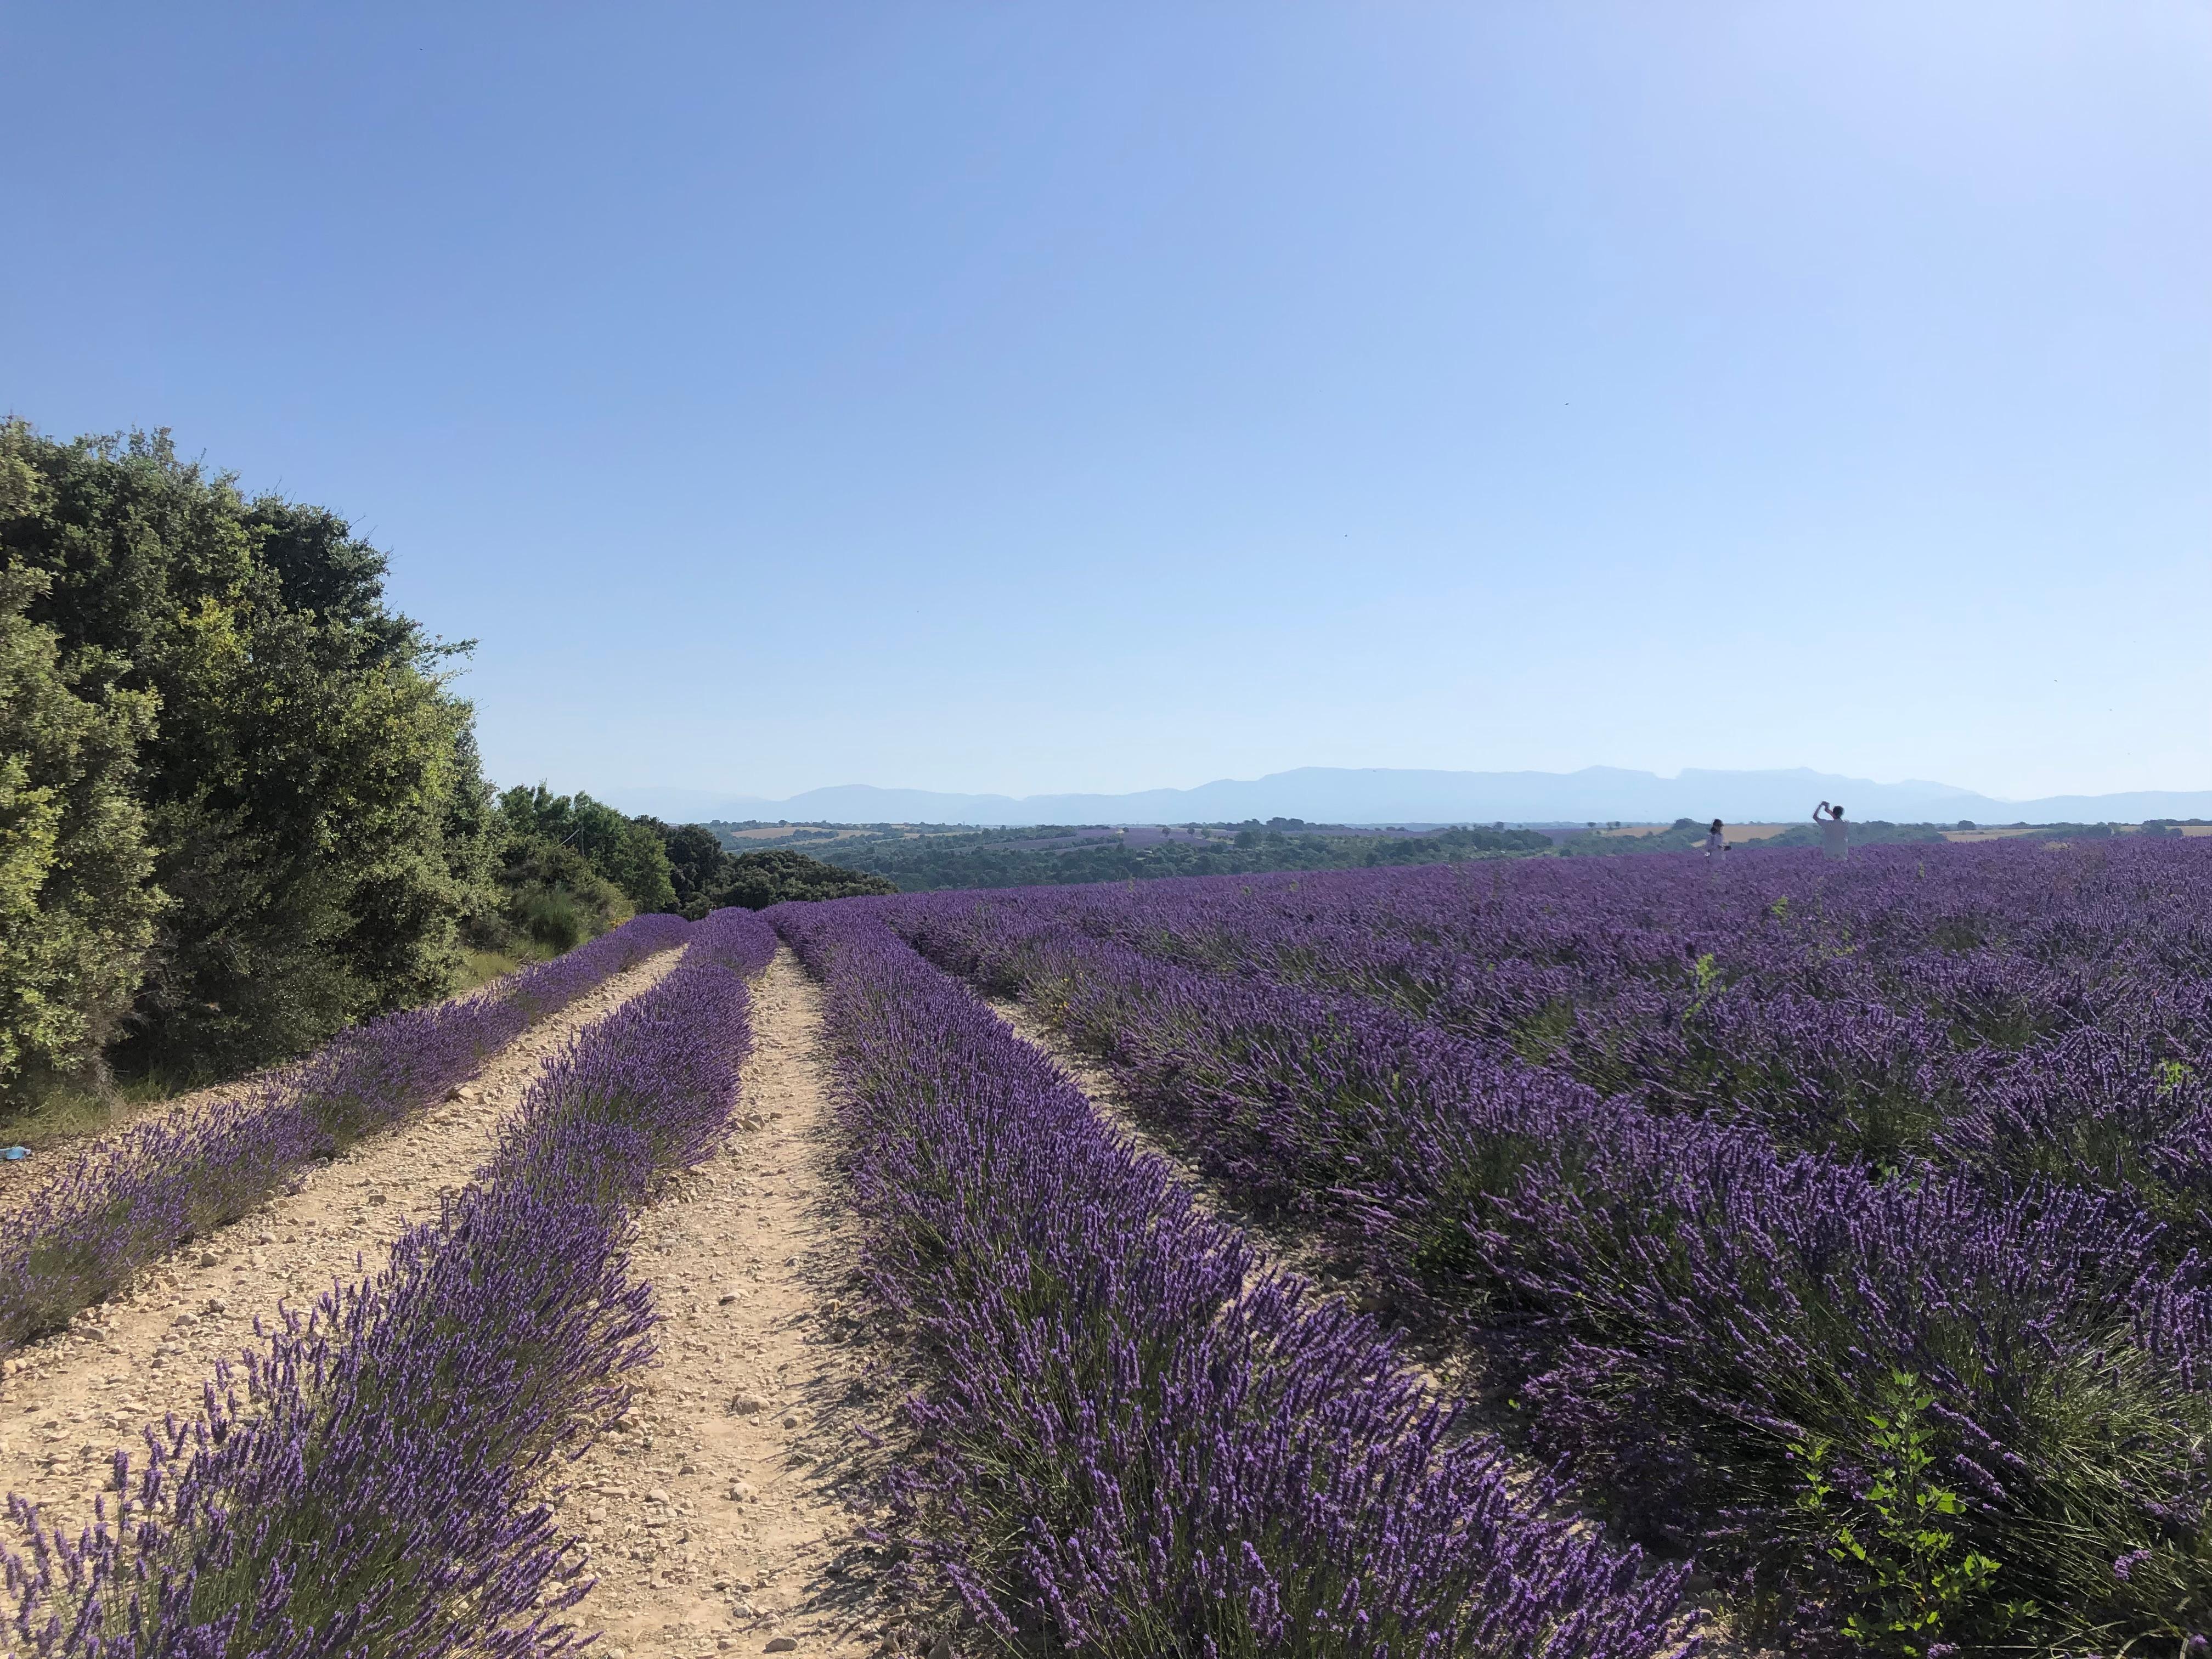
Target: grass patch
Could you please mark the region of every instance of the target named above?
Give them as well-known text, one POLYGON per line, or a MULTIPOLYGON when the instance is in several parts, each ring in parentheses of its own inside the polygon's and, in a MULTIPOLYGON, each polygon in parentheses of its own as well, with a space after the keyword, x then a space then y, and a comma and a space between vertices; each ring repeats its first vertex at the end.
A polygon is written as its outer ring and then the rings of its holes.
POLYGON ((550 959, 551 953, 525 946, 518 946, 513 952, 488 949, 472 949, 463 951, 463 965, 454 981, 453 994, 465 994, 480 988, 532 963, 550 959))
POLYGON ((80 1138, 107 1132, 164 1106, 190 1086, 185 1081, 161 1074, 113 1082, 106 1091, 76 1084, 58 1087, 32 1101, 0 1104, 0 1144, 21 1144, 36 1152, 80 1138))

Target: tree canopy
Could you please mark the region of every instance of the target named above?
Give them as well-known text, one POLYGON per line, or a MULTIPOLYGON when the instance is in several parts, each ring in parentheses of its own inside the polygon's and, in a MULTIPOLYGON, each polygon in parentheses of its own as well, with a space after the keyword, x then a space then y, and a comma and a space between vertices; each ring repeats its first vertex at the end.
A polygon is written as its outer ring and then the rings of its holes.
POLYGON ((630 818, 580 791, 573 796, 553 795, 544 784, 506 790, 498 799, 502 826, 512 835, 539 839, 575 849, 599 874, 619 888, 637 911, 651 912, 675 910, 678 897, 660 828, 655 820, 630 818))
POLYGON ((441 994, 452 981, 463 919, 491 902, 489 807, 471 736, 470 708, 445 684, 442 648, 383 602, 384 556, 332 513, 270 497, 245 500, 231 478, 179 459, 166 434, 58 441, 11 421, 0 425, 0 560, 43 579, 19 590, 16 615, 50 638, 75 697, 129 726, 138 827, 113 835, 138 843, 91 874, 112 914, 157 915, 125 1033, 126 1052, 140 1062, 184 1073, 224 1071, 301 1050, 357 1017, 441 994))
POLYGON ((682 915, 696 918, 720 908, 763 908, 784 901, 811 901, 893 893, 900 889, 887 878, 830 864, 787 848, 775 848, 732 855, 711 830, 695 824, 673 827, 647 817, 637 822, 653 826, 665 847, 682 915))
POLYGON ((112 684, 115 665, 91 651, 64 665, 55 633, 27 620, 23 611, 50 584, 43 572, 0 566, 0 1097, 21 1088, 26 1080, 76 1073, 94 1064, 131 1003, 163 898, 149 880, 152 860, 133 786, 138 747, 152 730, 155 699, 112 684))
POLYGON ((104 1087, 106 1062, 179 1080, 228 1073, 302 1052, 356 1018, 446 994, 471 948, 526 956, 564 950, 632 915, 891 890, 890 883, 781 852, 733 859, 709 830, 629 817, 586 793, 555 794, 544 784, 494 793, 481 775, 470 706, 451 689, 447 647, 386 603, 386 556, 327 508, 240 491, 234 477, 179 459, 166 433, 60 441, 0 420, 0 1108, 19 1105, 46 1079, 70 1074, 104 1087))

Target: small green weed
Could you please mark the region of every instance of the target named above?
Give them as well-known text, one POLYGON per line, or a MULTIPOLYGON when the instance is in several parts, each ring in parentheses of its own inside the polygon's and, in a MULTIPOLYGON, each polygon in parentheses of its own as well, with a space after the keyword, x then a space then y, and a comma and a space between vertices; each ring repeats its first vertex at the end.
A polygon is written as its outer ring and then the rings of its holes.
POLYGON ((1695 1016, 1715 990, 1720 988, 1723 977, 1716 956, 1710 951, 1698 957, 1695 964, 1692 998, 1685 1012, 1685 1018, 1695 1016))
POLYGON ((1947 1621, 1954 1622, 1991 1583, 2001 1563, 1973 1550, 1954 1558, 1955 1534, 1946 1522, 1964 1513, 1965 1501, 1931 1478, 1933 1433, 1923 1419, 1935 1397, 1911 1372, 1892 1371, 1882 1390, 1881 1409, 1869 1414, 1875 1475, 1862 1498, 1839 1492, 1826 1476, 1833 1443, 1821 1437, 1792 1445, 1807 1472, 1798 1506, 1812 1522, 1826 1553, 1854 1583, 1853 1606, 1844 1623, 1844 1634, 1863 1648, 1899 1659, 1918 1659, 1954 1650, 1943 1639, 1947 1621))

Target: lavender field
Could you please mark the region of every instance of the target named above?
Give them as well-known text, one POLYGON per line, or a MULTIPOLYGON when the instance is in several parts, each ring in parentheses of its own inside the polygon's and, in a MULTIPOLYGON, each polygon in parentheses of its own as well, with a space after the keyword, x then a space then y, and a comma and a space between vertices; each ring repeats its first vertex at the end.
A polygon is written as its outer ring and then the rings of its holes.
POLYGON ((204 1113, 151 1119, 70 1157, 9 1219, 0 1247, 0 1356, 27 1340, 65 1328, 78 1310, 111 1297, 142 1267, 212 1228, 239 1218, 313 1158, 325 1157, 422 1107, 474 1073, 491 1051, 613 975, 682 941, 687 925, 673 916, 641 916, 562 957, 512 975, 476 994, 380 1018, 343 1035, 300 1065, 238 1092, 204 1113))
MULTIPOLYGON (((64 1528, 16 1504, 8 1632, 26 1655, 556 1653, 593 1647, 596 1601, 628 1578, 699 1608, 631 1653, 1027 1654, 1674 1659, 1693 1653, 2191 1655, 2212 1627, 2211 1400, 2212 847, 2177 842, 1878 849, 1839 867, 1806 854, 1527 862, 855 899, 719 913, 567 969, 577 985, 631 951, 689 939, 680 966, 550 1061, 474 1181, 392 1244, 386 1267, 293 1314, 108 1470, 93 1525, 64 1528), (748 1314, 759 1267, 714 1296, 632 1265, 669 1173, 765 1158, 731 1134, 765 1066, 818 1074, 826 1114, 789 1130, 819 1170, 806 1201, 848 1218, 821 1245, 845 1292, 748 1314), (780 1606, 769 1572, 694 1562, 701 1539, 761 1550, 749 1510, 697 1518, 684 1551, 614 1553, 565 1492, 658 1372, 678 1439, 641 1529, 690 1512, 684 1477, 757 1501, 720 1425, 787 1473, 794 1512, 839 1516, 856 1549, 780 1606), (756 1395, 770 1328, 839 1331, 874 1472, 817 1480, 756 1395), (773 1003, 798 1039, 756 1044, 761 975, 788 975, 773 1003), (1111 1099, 1091 1094, 1049 1047, 1109 1078, 1111 1099)), ((282 1141, 207 1139, 153 1220, 88 1260, 130 1272, 178 1231, 217 1226, 360 1114, 388 1121, 466 1067, 485 1041, 427 1024, 420 1064, 319 1061, 300 1075, 392 1079, 297 1091, 282 1141)), ((64 1212, 94 1243, 99 1171, 142 1167, 121 1155, 74 1174, 64 1212)), ((744 1215, 696 1187, 685 1229, 744 1215)))
POLYGON ((1750 854, 1723 871, 1688 858, 1448 868, 868 901, 863 906, 940 967, 1028 1006, 1112 1068, 1133 1109, 1252 1214, 1301 1231, 1398 1320, 1464 1352, 1496 1431, 1563 1480, 1573 1504, 1666 1559, 1692 1558, 1787 1648, 1832 1637, 1881 1652, 2198 1652, 2212 1624, 2207 1252, 2212 1246, 2212 857, 2176 842, 2074 850, 2020 846, 1881 850, 1840 868, 1798 854, 1750 854))

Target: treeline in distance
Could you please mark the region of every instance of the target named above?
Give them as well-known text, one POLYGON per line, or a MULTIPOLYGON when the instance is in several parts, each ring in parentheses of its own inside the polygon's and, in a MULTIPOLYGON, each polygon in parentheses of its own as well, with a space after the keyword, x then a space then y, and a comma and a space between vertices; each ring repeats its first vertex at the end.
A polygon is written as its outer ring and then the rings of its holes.
POLYGON ((1529 830, 1454 828, 1422 835, 1316 830, 1298 820, 1194 827, 1203 836, 1133 843, 1107 830, 1071 831, 1048 827, 902 836, 865 836, 821 842, 816 855, 826 862, 887 878, 905 891, 1089 883, 1180 876, 1253 873, 1447 862, 1547 852, 1553 842, 1541 833, 1529 830), (1066 845, 1032 847, 1018 844, 1043 839, 1066 841, 1066 845))
POLYGON ((481 774, 470 707, 451 684, 459 646, 437 641, 385 603, 386 557, 331 510, 240 490, 234 478, 179 459, 166 434, 59 441, 15 419, 0 422, 0 1116, 71 1090, 106 1097, 116 1076, 178 1083, 229 1074, 301 1053, 363 1016, 441 997, 472 977, 471 960, 551 954, 643 909, 701 914, 715 905, 889 887, 784 852, 766 862, 731 857, 712 835, 626 817, 586 795, 490 787, 481 774))

